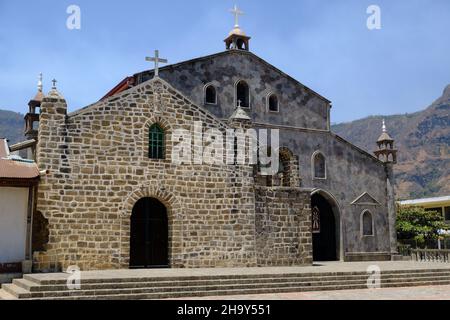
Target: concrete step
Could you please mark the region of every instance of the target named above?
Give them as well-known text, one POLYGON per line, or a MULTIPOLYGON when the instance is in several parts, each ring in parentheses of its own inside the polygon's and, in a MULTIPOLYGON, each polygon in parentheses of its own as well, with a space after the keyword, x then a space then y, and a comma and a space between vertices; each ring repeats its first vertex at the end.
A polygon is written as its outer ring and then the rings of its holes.
MULTIPOLYGON (((275 288, 262 288, 246 289, 224 290, 198 291, 163 292, 159 293, 134 293, 124 294, 102 295, 88 295, 84 296, 76 295, 44 298, 47 300, 135 300, 158 299, 178 298, 187 297, 198 297, 215 296, 238 295, 260 294, 275 293, 301 292, 324 291, 347 290, 367 289, 367 285, 340 285, 336 286, 326 286, 304 287, 275 288)), ((450 281, 446 283, 432 282, 394 283, 388 286, 381 286, 385 288, 392 287, 428 286, 431 285, 446 285, 450 284, 450 281)), ((35 301, 39 299, 31 299, 35 301)))
MULTIPOLYGON (((261 274, 239 275, 225 275, 203 276, 161 277, 135 277, 113 278, 99 278, 95 279, 85 278, 81 280, 83 284, 89 284, 108 283, 112 281, 116 283, 121 282, 131 283, 132 282, 156 282, 165 281, 173 283, 194 280, 196 281, 201 280, 219 281, 226 280, 237 280, 235 281, 248 280, 256 281, 259 279, 274 279, 279 278, 283 279, 288 278, 302 278, 309 279, 320 278, 337 277, 345 279, 356 276, 367 277, 367 272, 337 272, 335 273, 303 273, 281 274, 261 274)), ((410 275, 417 275, 424 274, 435 275, 441 273, 450 274, 450 269, 445 269, 416 270, 400 271, 397 270, 393 271, 381 272, 382 277, 387 277, 397 275, 401 275, 405 276, 410 275)), ((29 275, 24 275, 24 279, 39 285, 66 285, 66 279, 42 279, 35 275, 31 274, 29 275)))
POLYGON ((27 299, 32 297, 32 293, 29 291, 18 286, 14 284, 3 284, 1 288, 9 294, 12 295, 16 298, 21 299, 27 299))
POLYGON ((194 296, 226 295, 233 294, 254 294, 274 292, 294 292, 299 290, 308 291, 318 290, 323 287, 329 290, 337 290, 340 288, 352 289, 350 288, 366 288, 366 285, 343 285, 335 286, 329 285, 327 286, 318 286, 312 287, 308 286, 298 287, 300 286, 289 287, 267 288, 263 287, 259 288, 241 288, 231 289, 219 288, 208 290, 199 290, 203 288, 198 288, 198 290, 186 290, 192 288, 187 288, 181 291, 171 291, 168 287, 169 291, 151 292, 128 291, 112 292, 106 292, 107 294, 101 291, 83 292, 71 292, 67 293, 58 292, 59 295, 53 295, 50 297, 33 297, 32 299, 83 299, 89 299, 86 297, 97 299, 109 299, 119 297, 136 297, 136 299, 154 299, 175 297, 194 296))
MULTIPOLYGON (((83 286, 81 290, 73 290, 69 291, 66 287, 54 286, 43 286, 37 290, 30 291, 22 287, 30 284, 25 281, 17 281, 12 285, 7 286, 5 290, 11 294, 18 298, 40 298, 84 296, 97 296, 155 293, 197 292, 247 290, 264 288, 270 291, 282 288, 308 288, 314 291, 318 288, 323 287, 339 287, 344 284, 358 288, 367 288, 367 279, 366 279, 349 280, 345 281, 335 280, 328 281, 322 280, 309 281, 273 282, 273 281, 258 283, 253 282, 228 284, 218 283, 212 284, 210 283, 202 285, 194 281, 188 282, 182 286, 173 284, 169 286, 151 286, 146 283, 142 285, 135 283, 121 283, 117 284, 111 283, 111 287, 106 288, 102 285, 92 285, 83 286)), ((394 286, 398 283, 403 284, 414 283, 412 284, 423 283, 446 284, 450 283, 450 276, 443 277, 411 278, 407 279, 403 278, 381 279, 381 286, 394 286)))
MULTIPOLYGON (((221 291, 254 289, 261 288, 271 288, 269 289, 296 287, 311 287, 327 285, 328 286, 335 286, 341 283, 337 281, 325 282, 285 283, 265 283, 259 284, 251 283, 227 285, 222 285, 218 284, 214 285, 195 285, 160 287, 154 287, 132 288, 134 287, 107 289, 92 289, 72 290, 70 291, 65 288, 65 290, 51 291, 38 291, 32 292, 26 291, 26 294, 18 293, 13 294, 20 298, 45 298, 53 296, 76 296, 128 294, 135 293, 139 294, 144 293, 168 293, 185 292, 208 291, 214 291, 219 290, 221 291)), ((366 285, 365 281, 358 280, 346 282, 349 285, 366 285)))
MULTIPOLYGON (((83 273, 81 290, 67 290, 66 281, 67 274, 36 275, 26 275, 21 279, 14 280, 12 284, 3 285, 0 298, 5 297, 10 299, 150 299, 210 296, 236 294, 255 294, 279 292, 296 292, 325 290, 366 289, 369 275, 361 270, 357 272, 326 272, 304 273, 300 272, 282 273, 220 274, 200 275, 178 274, 171 272, 172 276, 159 272, 154 273, 119 271, 115 272, 83 273)), ((395 270, 381 273, 381 287, 401 287, 450 284, 450 268, 439 269, 395 270)))
MULTIPOLYGON (((356 273, 330 273, 317 275, 317 273, 305 274, 301 273, 285 274, 260 274, 238 275, 223 275, 187 276, 173 277, 169 276, 153 277, 134 277, 112 278, 85 278, 82 280, 84 284, 92 284, 109 282, 113 280, 116 282, 142 282, 163 281, 174 282, 196 280, 208 280, 212 281, 225 280, 245 280, 250 279, 254 280, 268 278, 286 278, 297 277, 307 278, 321 276, 319 277, 337 276, 335 277, 346 276, 351 276, 356 275, 363 276, 367 275, 366 273, 358 272, 356 273)), ((40 285, 52 285, 65 284, 67 279, 41 279, 37 276, 32 274, 24 275, 24 279, 25 279, 40 285)))
MULTIPOLYGON (((329 277, 315 277, 307 279, 303 277, 295 278, 267 278, 253 279, 246 281, 232 279, 218 280, 196 280, 174 281, 156 281, 142 282, 118 282, 96 283, 90 283, 84 284, 82 281, 82 290, 106 290, 150 288, 175 287, 201 286, 230 285, 244 285, 247 283, 263 286, 267 284, 279 286, 297 284, 305 284, 309 285, 318 284, 326 282, 349 283, 361 282, 365 283, 368 279, 368 275, 363 276, 329 277)), ((419 274, 413 274, 383 275, 381 278, 382 283, 412 280, 445 280, 450 279, 450 271, 449 273, 429 274, 431 273, 419 274)), ((65 291, 67 288, 66 284, 62 285, 38 285, 34 282, 24 279, 17 279, 12 283, 28 291, 35 292, 65 291)))
POLYGON ((2 289, 0 289, 0 300, 17 300, 17 298, 9 293, 2 289))
MULTIPOLYGON (((132 282, 118 282, 110 280, 112 282, 91 283, 82 281, 82 287, 87 290, 92 289, 123 288, 131 287, 135 288, 150 287, 181 286, 186 286, 195 283, 201 285, 218 285, 216 284, 227 285, 239 284, 246 283, 242 280, 230 279, 208 280, 199 279, 191 280, 185 280, 171 281, 152 279, 152 281, 132 282)), ((262 283, 283 283, 307 281, 308 282, 321 281, 366 280, 368 275, 363 276, 340 277, 336 276, 330 277, 313 277, 309 278, 303 277, 273 278, 244 279, 246 281, 257 284, 262 283)), ((29 291, 42 291, 63 290, 66 288, 66 284, 48 285, 39 285, 32 281, 25 279, 15 279, 13 283, 29 291)))

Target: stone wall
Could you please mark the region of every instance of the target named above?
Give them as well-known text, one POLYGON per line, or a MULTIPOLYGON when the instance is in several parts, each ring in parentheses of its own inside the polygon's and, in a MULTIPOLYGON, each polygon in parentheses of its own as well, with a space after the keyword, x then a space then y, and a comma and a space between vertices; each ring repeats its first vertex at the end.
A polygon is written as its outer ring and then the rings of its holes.
POLYGON ((256 242, 257 262, 258 266, 283 266, 306 265, 312 264, 312 244, 311 223, 310 192, 300 188, 282 187, 256 187, 255 193, 256 195, 256 242))
POLYGON ((361 150, 330 132, 324 132, 291 128, 280 131, 280 144, 291 150, 293 154, 298 155, 300 172, 303 187, 315 190, 320 190, 329 195, 329 201, 336 209, 335 213, 340 223, 339 227, 341 251, 341 258, 345 260, 345 255, 349 253, 356 253, 360 256, 366 254, 373 257, 373 253, 382 253, 388 255, 394 250, 396 240, 392 233, 395 229, 394 197, 388 196, 387 183, 388 176, 385 165, 369 154, 361 150), (318 150, 325 156, 326 164, 326 179, 317 179, 313 177, 313 170, 312 155, 318 150), (374 221, 374 237, 361 236, 361 215, 364 210, 368 210, 372 213, 374 221), (368 203, 352 204, 356 199, 366 192, 374 199, 368 203))
MULTIPOLYGON (((160 76, 193 101, 221 119, 227 119, 233 112, 236 104, 235 87, 238 80, 244 80, 249 85, 250 103, 250 108, 246 109, 254 123, 269 123, 275 125, 300 127, 323 130, 327 130, 329 126, 329 116, 330 102, 305 86, 252 53, 247 51, 239 50, 230 50, 210 56, 200 58, 161 68, 160 76), (217 105, 205 104, 205 94, 204 89, 207 84, 213 84, 217 91, 217 105), (267 107, 267 99, 270 94, 276 94, 279 102, 279 112, 270 112, 267 107)), ((152 72, 145 72, 137 75, 137 83, 153 78, 152 72)))
POLYGON ((61 97, 48 97, 43 101, 38 146, 38 163, 41 170, 50 170, 49 174, 42 178, 38 193, 37 208, 48 221, 49 239, 44 252, 34 254, 35 270, 47 270, 64 269, 71 265, 77 265, 83 270, 117 268, 129 268, 130 218, 134 204, 142 197, 156 197, 168 208, 169 232, 169 258, 171 267, 205 267, 256 266, 255 241, 255 197, 253 179, 253 168, 249 166, 203 165, 173 165, 171 159, 172 143, 170 134, 176 127, 193 131, 194 121, 202 121, 206 128, 227 129, 226 125, 207 112, 200 109, 187 100, 163 81, 150 81, 122 94, 66 116, 66 103, 61 97), (148 159, 148 127, 156 121, 166 130, 167 155, 165 160, 148 159))
MULTIPOLYGON (((393 191, 389 183, 389 171, 383 163, 328 131, 329 117, 329 102, 249 52, 233 51, 161 69, 161 77, 169 81, 170 85, 163 80, 143 82, 130 90, 68 115, 65 101, 58 95, 46 97, 42 104, 37 160, 41 170, 50 170, 50 174, 43 178, 39 188, 38 209, 49 222, 49 239, 46 252, 34 254, 37 269, 74 264, 86 269, 128 268, 130 216, 133 206, 142 197, 156 197, 166 205, 169 214, 170 262, 172 267, 198 267, 309 264, 311 252, 305 232, 307 205, 306 194, 295 189, 301 186, 324 193, 332 204, 338 219, 339 248, 342 260, 346 254, 369 257, 376 253, 389 255, 395 248, 395 209, 393 191), (268 185, 289 187, 290 192, 272 189, 271 193, 255 188, 253 169, 248 166, 204 165, 175 165, 171 163, 170 132, 180 128, 192 131, 194 121, 202 121, 206 128, 225 130, 230 127, 223 121, 233 113, 235 82, 240 79, 247 80, 250 89, 251 117, 256 128, 280 128, 280 144, 290 156, 288 162, 282 157, 285 171, 279 174, 279 183, 274 183, 276 176, 268 178, 268 185), (167 131, 167 152, 165 160, 148 160, 148 127, 156 122, 167 131), (327 179, 315 179, 312 175, 312 156, 318 150, 326 157, 327 179), (360 230, 361 211, 370 209, 374 216, 374 237, 362 237, 360 230), (212 83, 217 87, 218 105, 204 105, 203 89, 206 83, 212 83), (280 113, 267 112, 265 99, 270 91, 279 95, 280 113), (351 204, 366 191, 374 198, 374 203, 351 204), (274 231, 256 236, 255 226, 269 225, 274 231), (298 195, 299 200, 287 202, 298 209, 286 208, 286 193, 298 195), (276 225, 268 220, 272 215, 281 221, 276 225), (289 215, 297 209, 299 216, 289 215), (265 195, 272 201, 264 200, 265 195)), ((137 76, 143 81, 152 75, 144 73, 137 76)))
MULTIPOLYGON (((289 150, 298 160, 298 168, 302 186, 313 189, 319 189, 334 199, 340 221, 340 233, 341 259, 348 253, 359 253, 364 254, 383 253, 388 255, 396 250, 395 223, 395 206, 392 187, 392 181, 384 164, 368 154, 329 131, 329 109, 330 105, 328 101, 267 63, 250 52, 238 50, 224 52, 166 67, 160 71, 161 76, 194 101, 220 118, 226 118, 232 113, 235 97, 235 85, 238 80, 245 80, 249 85, 251 108, 246 110, 251 116, 254 127, 280 129, 280 146, 289 150), (360 213, 369 208, 374 212, 376 234, 372 237, 362 237, 360 233, 360 213), (311 156, 317 151, 322 152, 326 159, 327 179, 313 179, 311 156), (204 88, 206 84, 213 84, 217 90, 218 101, 217 105, 204 104, 204 88), (378 203, 374 206, 355 206, 350 203, 365 192, 369 192, 378 203), (279 112, 270 112, 265 105, 269 93, 277 93, 279 100, 279 112)), ((137 75, 138 82, 152 76, 151 72, 145 72, 137 75)))

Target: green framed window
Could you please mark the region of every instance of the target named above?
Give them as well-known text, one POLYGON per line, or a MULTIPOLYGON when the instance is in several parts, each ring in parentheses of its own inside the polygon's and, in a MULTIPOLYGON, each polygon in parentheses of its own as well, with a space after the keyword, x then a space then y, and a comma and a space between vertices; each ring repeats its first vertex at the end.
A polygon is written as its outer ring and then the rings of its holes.
POLYGON ((149 158, 152 159, 164 159, 165 157, 165 134, 164 129, 162 129, 158 124, 154 124, 150 127, 149 132, 149 158))

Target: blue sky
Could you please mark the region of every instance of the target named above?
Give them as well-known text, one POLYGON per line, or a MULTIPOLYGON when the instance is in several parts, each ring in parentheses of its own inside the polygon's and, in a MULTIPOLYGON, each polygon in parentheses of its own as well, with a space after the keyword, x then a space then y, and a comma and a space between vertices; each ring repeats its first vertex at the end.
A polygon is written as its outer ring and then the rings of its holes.
POLYGON ((413 112, 424 108, 441 95, 442 91, 450 82, 450 0, 369 0, 299 0, 283 1, 241 0, 237 1, 221 0, 114 1, 100 0, 41 0, 37 1, 11 0, 0 0, 0 108, 24 113, 29 99, 35 95, 38 72, 44 72, 44 91, 49 91, 53 77, 59 80, 58 87, 68 102, 71 111, 95 102, 126 76, 152 67, 143 59, 157 48, 172 63, 222 51, 224 47, 223 39, 233 26, 233 17, 228 11, 236 3, 246 13, 240 20, 241 27, 251 36, 251 51, 333 101, 332 122, 348 121, 371 115, 413 112), (371 3, 381 7, 382 29, 370 31, 366 28, 367 8, 371 3), (67 7, 73 3, 81 8, 81 30, 66 29, 67 7))

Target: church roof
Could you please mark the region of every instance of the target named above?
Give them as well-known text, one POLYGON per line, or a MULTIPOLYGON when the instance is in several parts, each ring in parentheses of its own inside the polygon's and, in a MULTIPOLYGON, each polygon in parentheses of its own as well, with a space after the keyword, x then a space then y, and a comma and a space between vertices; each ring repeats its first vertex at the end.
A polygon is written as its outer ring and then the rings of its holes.
POLYGON ((43 92, 39 91, 38 91, 34 98, 31 100, 35 101, 42 102, 42 101, 44 97, 44 96, 43 92))
MULTIPOLYGON (((160 74, 165 70, 170 70, 175 69, 180 66, 184 66, 185 65, 203 61, 211 60, 218 57, 235 54, 243 55, 247 55, 254 58, 261 63, 270 68, 274 70, 283 76, 292 81, 297 85, 301 86, 312 94, 323 100, 328 103, 331 103, 331 101, 321 95, 308 87, 304 85, 294 78, 287 74, 253 53, 249 51, 241 50, 228 50, 205 56, 183 61, 178 63, 164 66, 159 68, 160 74)), ((134 78, 133 84, 129 86, 122 86, 120 85, 129 81, 130 77, 126 77, 107 94, 100 100, 103 100, 125 90, 129 88, 133 85, 138 85, 143 82, 144 82, 153 76, 153 69, 152 69, 137 73, 131 78, 134 78)))
POLYGON ((377 141, 379 142, 388 141, 394 141, 389 135, 387 132, 383 132, 377 141))

